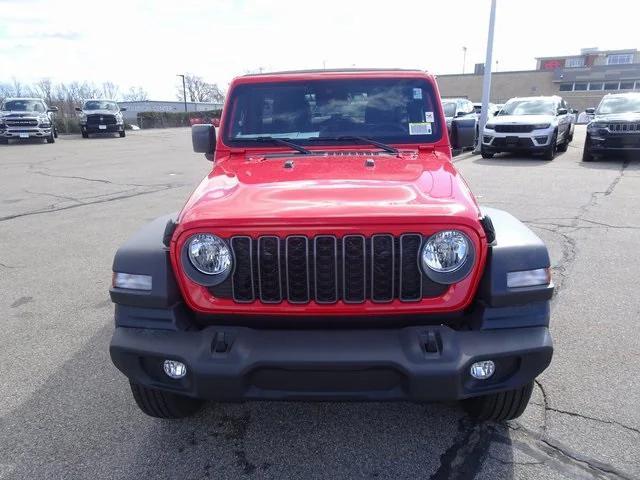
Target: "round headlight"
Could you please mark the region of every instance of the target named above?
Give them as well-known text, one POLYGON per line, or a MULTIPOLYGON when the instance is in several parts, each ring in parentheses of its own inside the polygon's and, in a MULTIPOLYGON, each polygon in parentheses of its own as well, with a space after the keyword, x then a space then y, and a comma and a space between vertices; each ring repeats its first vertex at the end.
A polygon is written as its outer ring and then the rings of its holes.
POLYGON ((431 236, 425 243, 422 250, 422 261, 423 267, 438 273, 451 273, 461 268, 464 264, 469 254, 471 247, 467 238, 463 233, 455 230, 445 230, 437 233, 431 236))
POLYGON ((201 272, 208 275, 219 275, 229 271, 232 264, 232 253, 224 240, 212 234, 197 234, 192 237, 187 247, 189 260, 196 269, 201 272))

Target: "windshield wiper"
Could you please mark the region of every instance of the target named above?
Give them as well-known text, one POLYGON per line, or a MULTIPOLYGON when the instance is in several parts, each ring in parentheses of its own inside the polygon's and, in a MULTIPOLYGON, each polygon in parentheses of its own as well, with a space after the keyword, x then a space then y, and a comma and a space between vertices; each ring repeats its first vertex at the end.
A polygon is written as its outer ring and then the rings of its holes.
POLYGON ((399 151, 394 147, 389 145, 372 139, 367 137, 359 136, 339 136, 335 137, 317 137, 309 138, 309 141, 359 141, 370 144, 376 146, 385 151, 393 154, 398 155, 399 151))
POLYGON ((313 153, 311 151, 303 147, 284 138, 279 138, 268 136, 263 136, 259 137, 245 139, 242 139, 242 141, 254 141, 264 143, 273 143, 282 145, 287 146, 299 152, 308 155, 313 153))

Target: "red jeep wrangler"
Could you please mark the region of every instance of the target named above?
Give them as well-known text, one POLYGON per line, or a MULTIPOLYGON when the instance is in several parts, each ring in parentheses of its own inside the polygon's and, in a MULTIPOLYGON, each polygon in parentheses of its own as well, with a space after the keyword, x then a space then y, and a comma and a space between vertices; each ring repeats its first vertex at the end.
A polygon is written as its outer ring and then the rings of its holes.
POLYGON ((115 255, 111 297, 115 305, 115 330, 109 350, 114 364, 129 378, 134 398, 145 414, 172 419, 194 413, 204 400, 224 401, 253 400, 462 400, 471 414, 480 419, 504 420, 518 417, 528 404, 534 380, 550 363, 553 348, 548 328, 553 287, 549 274, 549 253, 540 239, 514 217, 498 209, 481 209, 451 161, 451 147, 436 82, 431 75, 418 71, 390 70, 296 71, 244 76, 232 81, 218 133, 210 124, 192 127, 193 148, 213 161, 213 167, 178 214, 161 217, 139 230, 115 255))

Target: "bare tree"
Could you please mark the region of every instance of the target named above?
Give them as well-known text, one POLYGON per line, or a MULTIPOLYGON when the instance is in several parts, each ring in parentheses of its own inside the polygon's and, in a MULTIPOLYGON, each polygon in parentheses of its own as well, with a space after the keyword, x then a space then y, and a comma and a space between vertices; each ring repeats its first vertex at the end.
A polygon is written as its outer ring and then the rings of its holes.
POLYGON ((118 96, 119 90, 119 86, 113 83, 114 82, 107 81, 102 84, 102 90, 104 98, 111 99, 115 100, 118 96))
POLYGON ((142 87, 138 86, 139 87, 130 87, 127 93, 123 94, 123 99, 129 101, 143 101, 148 99, 148 94, 142 87))
POLYGON ((53 85, 50 78, 43 78, 34 84, 33 89, 35 93, 46 101, 47 105, 53 105, 53 85))
POLYGON ((2 101, 6 98, 11 97, 13 94, 13 89, 11 85, 6 83, 0 83, 0 101, 2 101))
MULTIPOLYGON (((222 102, 224 99, 224 95, 217 84, 212 84, 205 81, 199 76, 191 74, 186 74, 184 78, 187 100, 194 102, 222 102)), ((177 90, 177 98, 183 101, 184 99, 182 84, 180 80, 177 90)))

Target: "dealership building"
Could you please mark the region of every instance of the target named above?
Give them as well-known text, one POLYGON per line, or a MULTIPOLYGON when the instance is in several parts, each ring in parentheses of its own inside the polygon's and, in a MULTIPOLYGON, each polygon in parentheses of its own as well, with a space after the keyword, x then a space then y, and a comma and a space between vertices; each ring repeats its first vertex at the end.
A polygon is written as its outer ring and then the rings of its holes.
MULTIPOLYGON (((135 123, 138 113, 143 112, 185 112, 185 102, 181 101, 157 101, 145 100, 143 101, 124 101, 118 102, 118 105, 127 109, 123 114, 124 119, 131 123, 135 123)), ((200 102, 186 102, 186 112, 192 112, 218 110, 222 108, 222 103, 200 102)))
MULTIPOLYGON (((581 51, 579 55, 558 56, 537 58, 536 70, 518 71, 494 72, 492 76, 491 103, 503 103, 514 96, 562 95, 572 107, 582 111, 590 107, 596 107, 604 94, 635 91, 640 91, 640 52, 636 49, 602 51, 595 48, 588 48, 581 51)), ((464 97, 476 102, 481 101, 484 64, 477 64, 473 73, 467 74, 438 75, 438 83, 442 97, 464 97)))

